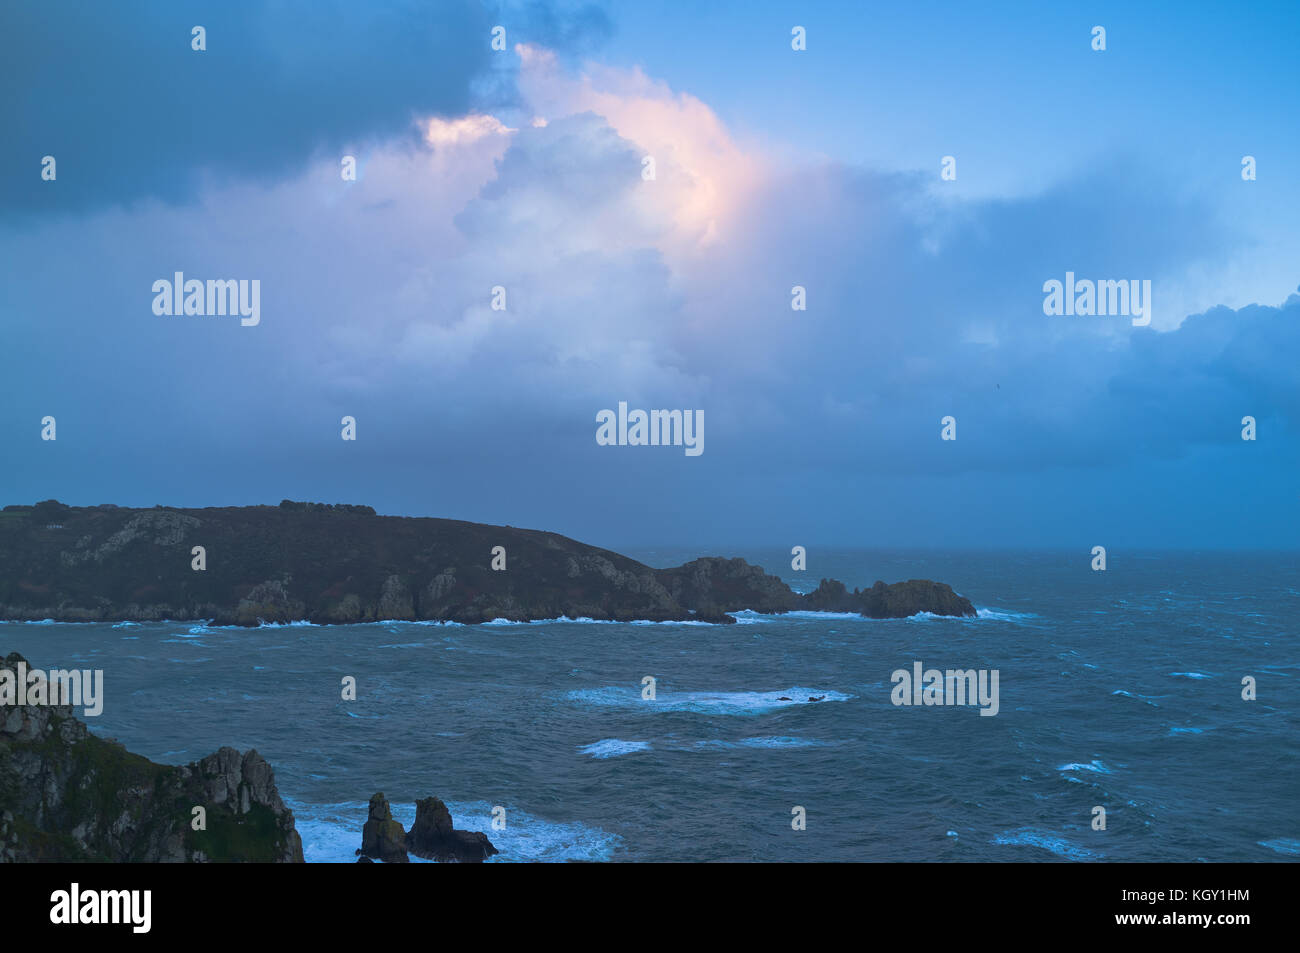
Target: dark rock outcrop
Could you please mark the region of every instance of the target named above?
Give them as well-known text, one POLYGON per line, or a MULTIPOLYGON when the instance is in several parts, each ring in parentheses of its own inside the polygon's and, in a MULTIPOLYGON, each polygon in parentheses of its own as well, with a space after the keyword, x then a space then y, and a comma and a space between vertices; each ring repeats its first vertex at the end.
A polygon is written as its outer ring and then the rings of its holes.
POLYGON ((799 607, 799 598, 782 580, 739 558, 706 557, 694 560, 679 567, 659 571, 659 575, 674 600, 680 604, 696 609, 697 614, 711 616, 747 609, 762 613, 784 612, 799 607))
POLYGON ((439 798, 431 797, 416 801, 417 813, 416 819, 407 835, 408 849, 417 856, 432 860, 480 863, 499 852, 484 833, 454 829, 451 815, 448 808, 439 798))
POLYGON ((499 852, 484 833, 455 829, 449 809, 439 798, 431 797, 416 801, 416 819, 409 832, 404 831, 400 824, 392 818, 390 805, 381 791, 370 799, 368 819, 363 827, 363 842, 358 862, 380 860, 386 863, 409 863, 408 851, 422 858, 443 862, 480 863, 499 852))
POLYGON ((392 818, 390 806, 384 794, 380 791, 370 798, 368 819, 363 827, 361 856, 380 860, 386 863, 408 863, 407 849, 405 832, 401 825, 392 818))
POLYGON ((802 608, 817 611, 855 612, 871 618, 904 618, 923 612, 952 616, 974 616, 977 612, 969 600, 955 593, 948 585, 928 580, 911 580, 890 585, 878 580, 871 588, 848 591, 844 584, 836 580, 822 579, 818 588, 802 597, 802 608))
MULTIPOLYGON (((292 813, 279 797, 271 767, 254 749, 242 754, 230 746, 187 766, 170 766, 154 763, 88 731, 69 706, 15 705, 0 706, 0 862, 304 862, 302 847, 292 813), (193 830, 194 808, 204 808, 206 830, 193 830)), ((0 660, 0 667, 16 672, 23 658, 15 653, 0 660)))
POLYGON ((801 598, 778 578, 741 559, 705 557, 674 568, 654 569, 635 560, 551 533, 441 519, 377 516, 370 507, 284 502, 280 505, 209 509, 78 507, 47 501, 33 506, 6 506, 0 513, 0 619, 90 622, 209 619, 218 624, 254 625, 265 622, 359 623, 393 619, 480 623, 498 618, 527 621, 565 616, 612 620, 735 622, 727 613, 747 609, 770 614, 800 608, 833 608, 881 618, 925 612, 972 616, 973 606, 945 585, 918 580, 849 593, 837 582, 801 598), (493 570, 493 549, 505 548, 506 569, 493 570), (193 569, 195 546, 204 547, 205 569, 193 569))

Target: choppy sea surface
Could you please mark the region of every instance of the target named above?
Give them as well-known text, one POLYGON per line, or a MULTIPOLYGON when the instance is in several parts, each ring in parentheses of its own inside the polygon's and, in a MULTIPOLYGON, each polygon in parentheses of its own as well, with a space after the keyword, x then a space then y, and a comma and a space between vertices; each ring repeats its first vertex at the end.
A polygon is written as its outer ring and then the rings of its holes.
MULTIPOLYGON (((158 762, 187 763, 226 745, 259 750, 273 764, 280 793, 295 812, 309 862, 354 862, 370 794, 383 790, 403 824, 413 821, 415 798, 436 794, 448 802, 458 827, 486 831, 502 853, 492 861, 1294 861, 1300 858, 1300 559, 1296 554, 1110 554, 1106 572, 1091 572, 1089 554, 810 551, 808 572, 792 572, 789 552, 718 549, 718 554, 743 555, 805 591, 826 575, 856 586, 918 577, 946 581, 980 607, 979 618, 872 621, 846 615, 738 613, 738 625, 553 622, 470 626, 390 622, 353 626, 209 627, 196 622, 141 624, 0 624, 0 651, 21 651, 36 668, 102 668, 107 700, 91 728, 158 762), (891 672, 923 668, 998 670, 1000 712, 981 717, 977 706, 895 706, 891 672), (356 678, 357 700, 341 699, 344 676, 356 678), (656 679, 654 701, 641 697, 644 676, 656 679), (1255 679, 1256 701, 1241 698, 1246 675, 1255 679), (492 809, 505 808, 505 829, 492 830, 492 809), (806 813, 806 830, 792 828, 795 808, 806 813), (1105 809, 1105 830, 1092 828, 1097 806, 1105 809)), ((700 552, 629 551, 652 566, 677 565, 700 552)))

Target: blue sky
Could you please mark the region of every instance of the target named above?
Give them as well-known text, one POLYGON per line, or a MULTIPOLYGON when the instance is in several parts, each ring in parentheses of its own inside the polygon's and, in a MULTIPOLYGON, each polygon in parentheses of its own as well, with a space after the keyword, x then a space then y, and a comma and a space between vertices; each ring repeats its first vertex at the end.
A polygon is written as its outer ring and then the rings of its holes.
POLYGON ((120 9, 21 1, 0 9, 0 105, 0 261, 2 501, 204 506, 306 499, 370 503, 382 511, 547 528, 599 544, 1129 548, 1295 548, 1299 523, 1300 163, 1296 5, 1125 4, 875 5, 853 4, 134 4, 120 9), (704 410, 705 449, 597 446, 595 414, 618 405, 704 410), (154 314, 152 284, 179 271, 194 279, 258 279, 262 321, 154 314), (1069 273, 1097 280, 1150 280, 1153 320, 1043 314, 1043 283, 1069 273), (792 286, 807 288, 807 311, 790 309, 792 286), (342 416, 356 417, 357 440, 340 440, 342 416), (193 25, 205 25, 207 50, 190 49, 193 25), (807 50, 790 49, 793 26, 806 27, 807 50), (343 155, 357 158, 355 182, 339 175, 343 155), (44 416, 57 418, 57 440, 40 439, 44 416), (946 415, 957 418, 957 440, 939 439, 946 415), (1257 440, 1240 439, 1245 415, 1257 418, 1257 440), (1090 48, 1093 26, 1106 27, 1106 51, 1090 48), (493 26, 505 26, 507 50, 491 49, 493 26), (956 180, 939 177, 942 157, 956 158, 956 180), (1257 179, 1241 179, 1244 155, 1256 158, 1257 179), (43 156, 56 157, 57 178, 42 180, 43 156))

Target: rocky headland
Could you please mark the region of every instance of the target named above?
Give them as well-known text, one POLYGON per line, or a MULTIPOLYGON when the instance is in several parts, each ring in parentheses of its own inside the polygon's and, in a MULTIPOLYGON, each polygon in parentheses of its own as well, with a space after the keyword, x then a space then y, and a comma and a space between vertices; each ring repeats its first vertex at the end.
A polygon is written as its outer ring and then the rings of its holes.
POLYGON ((914 580, 851 591, 833 579, 806 595, 795 594, 782 580, 739 558, 704 557, 673 568, 655 569, 627 557, 548 532, 443 519, 379 516, 370 507, 284 501, 278 506, 136 509, 113 506, 73 507, 52 500, 0 510, 0 620, 78 622, 208 620, 215 624, 256 625, 262 622, 360 623, 384 620, 482 622, 494 620, 529 621, 566 617, 612 620, 735 622, 728 613, 744 610, 775 614, 800 609, 857 612, 870 618, 900 618, 923 612, 956 616, 975 616, 973 604, 941 582, 914 580))
MULTIPOLYGON (((243 753, 227 746, 200 760, 183 766, 160 765, 129 751, 114 741, 94 736, 66 705, 6 704, 0 708, 0 862, 303 862, 304 856, 292 813, 281 801, 270 765, 254 750, 243 753), (203 829, 195 830, 195 807, 203 808, 203 829)), ((0 660, 0 669, 8 669, 16 678, 24 659, 15 652, 0 660)))

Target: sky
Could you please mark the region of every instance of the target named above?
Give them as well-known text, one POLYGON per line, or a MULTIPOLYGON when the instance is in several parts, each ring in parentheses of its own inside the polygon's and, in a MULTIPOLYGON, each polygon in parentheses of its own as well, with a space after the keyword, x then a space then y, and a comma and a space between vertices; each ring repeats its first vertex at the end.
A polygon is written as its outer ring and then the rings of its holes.
POLYGON ((550 530, 607 547, 827 546, 992 549, 1295 549, 1300 535, 1300 123, 1300 7, 1292 3, 950 4, 322 2, 90 4, 17 0, 0 6, 0 505, 54 498, 73 504, 224 506, 303 500, 372 504, 381 513, 446 517, 550 530), (599 444, 597 413, 627 407, 703 412, 704 449, 599 444), (185 279, 258 281, 259 316, 157 314, 155 282, 185 279), (1046 282, 1150 281, 1150 324, 1125 314, 1045 314, 1046 282))

